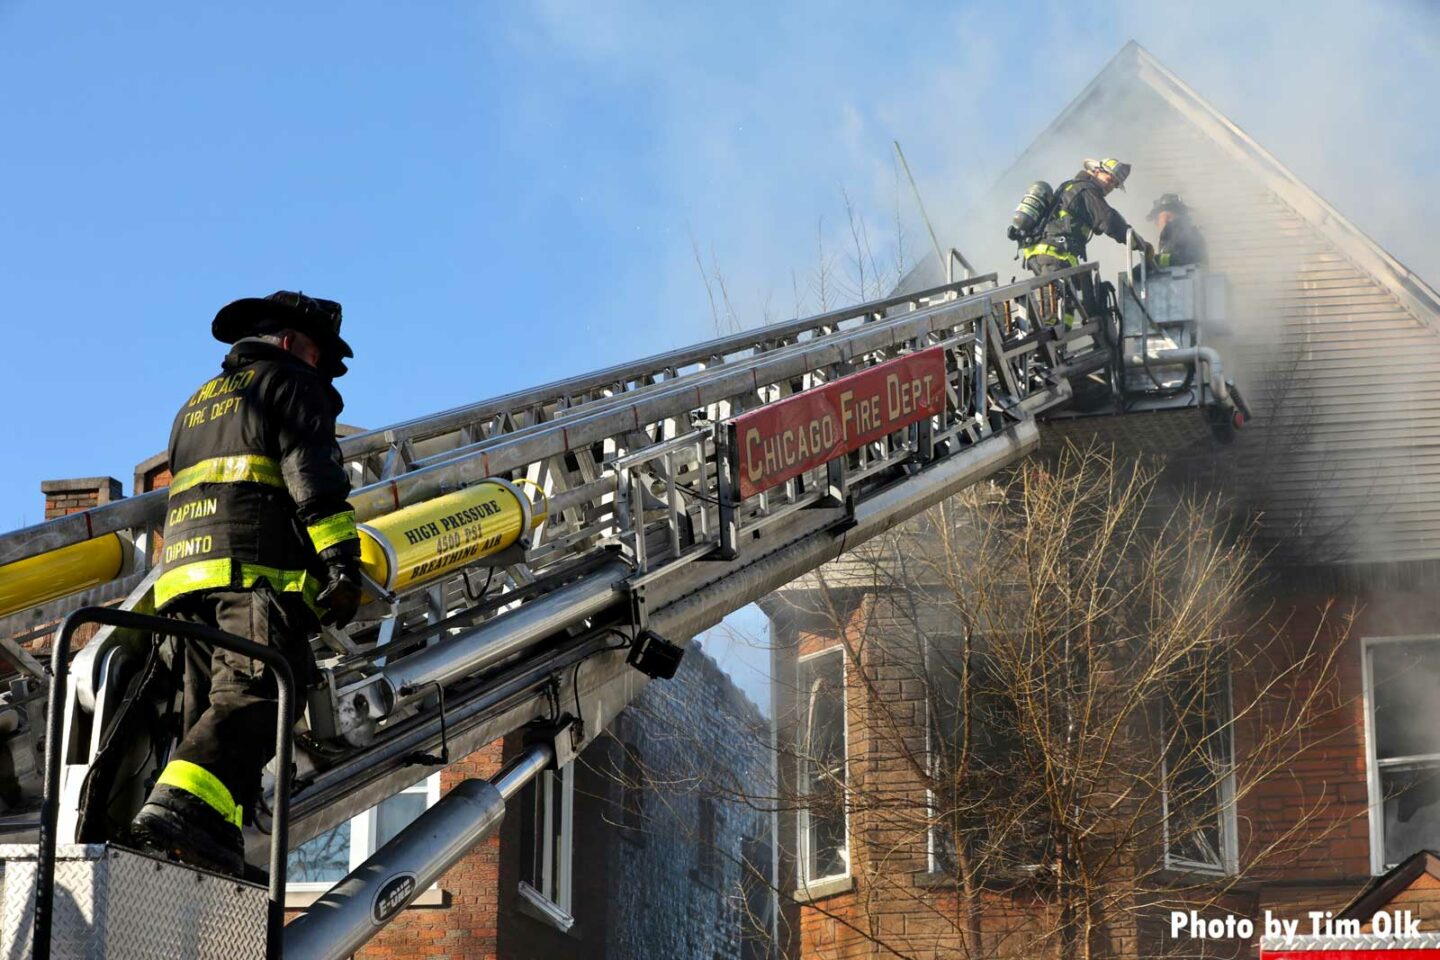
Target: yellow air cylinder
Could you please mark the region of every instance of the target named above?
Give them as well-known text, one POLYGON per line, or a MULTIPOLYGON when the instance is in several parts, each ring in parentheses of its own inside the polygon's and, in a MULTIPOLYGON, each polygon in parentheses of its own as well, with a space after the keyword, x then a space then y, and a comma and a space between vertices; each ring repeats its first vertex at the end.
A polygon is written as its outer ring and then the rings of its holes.
POLYGON ((388 591, 398 591, 433 580, 456 569, 505 550, 531 530, 545 514, 535 515, 530 501, 511 481, 492 478, 443 496, 407 507, 357 526, 361 541, 361 563, 367 574, 388 591))
POLYGON ((112 580, 124 572, 126 557, 126 543, 119 534, 111 533, 42 554, 0 566, 0 617, 5 615, 112 580))

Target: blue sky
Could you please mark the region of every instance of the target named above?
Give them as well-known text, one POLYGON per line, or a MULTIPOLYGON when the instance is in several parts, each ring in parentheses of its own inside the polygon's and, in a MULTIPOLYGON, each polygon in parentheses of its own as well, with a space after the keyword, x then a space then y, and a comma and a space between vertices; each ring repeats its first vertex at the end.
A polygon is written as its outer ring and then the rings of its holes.
MULTIPOLYGON (((1433 90, 1440 77, 1440 30, 1430 4, 1307 3, 1304 19, 1263 12, 1258 4, 1071 3, 932 4, 384 3, 117 4, 0 0, 0 183, 0 280, 4 293, 0 364, 1 526, 39 521, 41 479, 109 473, 129 483, 134 463, 162 449, 175 406, 220 358, 207 323, 227 299, 295 287, 345 303, 345 330, 358 355, 342 385, 348 423, 375 426, 710 336, 714 328, 694 244, 746 325, 816 306, 815 264, 847 274, 844 190, 871 233, 882 264, 921 251, 923 237, 908 194, 898 193, 889 142, 902 141, 941 233, 1130 37, 1137 39, 1431 283, 1440 279, 1434 170, 1440 169, 1433 90)), ((854 292, 855 283, 826 289, 832 302, 854 292)))

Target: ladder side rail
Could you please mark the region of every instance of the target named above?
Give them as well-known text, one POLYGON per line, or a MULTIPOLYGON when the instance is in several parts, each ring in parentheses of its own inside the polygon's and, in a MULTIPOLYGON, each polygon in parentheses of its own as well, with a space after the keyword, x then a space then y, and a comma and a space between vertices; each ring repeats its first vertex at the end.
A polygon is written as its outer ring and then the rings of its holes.
MULTIPOLYGON (((719 483, 726 471, 709 466, 716 458, 706 448, 713 440, 711 429, 702 429, 651 444, 609 461, 621 508, 613 532, 628 548, 630 561, 640 579, 648 581, 715 551, 723 551, 720 506, 726 502, 719 483), (680 503, 682 472, 674 462, 693 450, 696 459, 688 475, 699 483, 682 491, 687 502, 696 501, 693 511, 680 503), (663 509, 668 543, 652 544, 650 514, 656 508, 663 509), (665 486, 665 499, 646 505, 651 482, 665 486), (681 545, 682 511, 689 543, 681 545), (696 517, 699 534, 688 523, 696 517)), ((331 685, 337 698, 387 707, 380 710, 351 709, 343 702, 333 710, 337 731, 350 730, 340 718, 363 717, 377 721, 398 715, 411 690, 436 682, 452 683, 526 648, 539 636, 532 631, 512 642, 491 639, 487 626, 391 661, 375 674, 331 685), (378 697, 367 689, 377 684, 389 690, 378 697)), ((920 432, 907 429, 875 443, 873 452, 848 482, 843 464, 831 463, 810 471, 802 487, 797 477, 755 516, 742 515, 741 524, 731 529, 755 532, 787 520, 795 511, 833 499, 831 492, 914 460, 922 444, 920 432), (822 468, 828 477, 824 483, 815 480, 822 468), (829 476, 839 466, 840 477, 829 476)), ((883 362, 899 350, 936 346, 949 351, 953 359, 946 379, 972 380, 977 375, 965 366, 984 308, 955 311, 936 326, 897 343, 893 338, 880 342, 875 362, 883 362)), ((699 398, 687 387, 682 399, 683 410, 690 410, 699 398)), ((961 428, 956 424, 941 423, 940 438, 952 436, 961 428)), ((737 389, 748 393, 753 382, 742 376, 737 389)), ((812 354, 802 369, 811 373, 818 367, 812 354)), ((947 394, 958 395, 951 384, 947 394)), ((351 667, 364 667, 352 659, 351 667)))
POLYGON ((616 384, 628 384, 652 375, 658 379, 675 379, 678 369, 699 363, 713 363, 715 359, 749 349, 764 340, 791 337, 888 310, 901 305, 961 291, 995 280, 995 273, 949 282, 927 290, 899 295, 759 327, 539 386, 347 437, 341 447, 347 457, 382 452, 401 440, 419 440, 459 429, 468 423, 489 417, 502 410, 522 409, 616 384))
POLYGON ((989 301, 1036 285, 1036 279, 974 297, 951 301, 832 336, 813 345, 808 342, 763 355, 750 364, 721 367, 700 375, 700 384, 685 380, 663 383, 637 392, 640 396, 619 395, 610 403, 594 409, 580 408, 562 422, 539 424, 457 451, 431 462, 419 461, 410 473, 354 491, 350 500, 361 520, 437 495, 447 485, 460 486, 515 469, 541 457, 560 455, 601 440, 625 427, 653 423, 732 398, 765 385, 780 386, 824 364, 855 361, 860 356, 904 345, 907 340, 985 314, 989 301))
MULTIPOLYGON (((994 278, 993 274, 949 283, 939 287, 763 327, 637 361, 424 417, 340 438, 341 454, 348 463, 377 455, 386 456, 403 441, 417 441, 464 428, 503 413, 544 405, 586 390, 634 379, 657 369, 711 360, 715 355, 726 355, 750 348, 779 332, 804 332, 942 294, 964 290, 994 278)), ((0 566, 106 533, 143 528, 163 521, 165 491, 152 491, 0 535, 0 566)))
MULTIPOLYGON (((615 532, 629 547, 631 561, 642 575, 652 566, 648 536, 651 524, 640 520, 646 508, 643 492, 649 479, 644 468, 657 462, 675 461, 694 450, 694 465, 684 464, 691 477, 698 477, 698 486, 684 486, 677 464, 669 464, 663 472, 650 471, 656 483, 666 485, 666 500, 657 504, 665 510, 665 525, 669 534, 668 551, 654 556, 653 565, 664 569, 692 561, 722 546, 720 507, 727 502, 719 483, 727 471, 711 466, 716 456, 706 448, 714 442, 711 429, 702 429, 651 445, 609 461, 624 510, 616 518, 615 532), (686 514, 686 526, 693 518, 700 531, 687 530, 690 542, 681 548, 681 512, 686 514), (682 493, 687 502, 696 501, 691 508, 680 503, 682 493)), ((955 361, 947 377, 968 382, 977 376, 965 365, 982 311, 945 324, 943 336, 933 331, 904 342, 906 348, 937 346, 950 352, 955 361)), ((792 511, 830 499, 833 482, 817 482, 818 466, 805 477, 803 494, 797 479, 756 517, 742 517, 744 531, 755 531, 785 519, 792 511)), ((859 481, 915 459, 920 450, 922 433, 907 429, 878 443, 853 480, 859 481)), ((426 657, 460 665, 457 669, 464 673, 469 656, 449 651, 460 644, 444 643, 445 650, 435 649, 425 652, 426 657)), ((940 424, 939 439, 955 436, 974 413, 967 409, 955 422, 940 424)), ((946 393, 955 397, 958 391, 950 384, 946 393)), ((834 464, 822 465, 828 476, 834 464)), ((838 486, 847 485, 842 474, 838 486)), ((467 665, 478 669, 478 660, 467 665)), ((695 402, 687 394, 686 405, 695 402)))
MULTIPOLYGON (((870 325, 831 334, 822 339, 782 345, 749 358, 697 372, 680 381, 662 381, 599 400, 567 413, 563 425, 558 419, 534 424, 509 433, 415 461, 411 469, 417 470, 466 457, 521 435, 531 435, 567 426, 575 420, 598 416, 604 411, 619 408, 637 407, 654 398, 675 396, 677 390, 698 389, 732 377, 747 370, 757 373, 770 364, 806 357, 848 342, 857 335, 874 336, 877 331, 893 329, 896 325, 950 306, 959 301, 951 301, 894 317, 876 321, 870 325)), ((807 364, 784 363, 785 369, 797 372, 777 376, 764 382, 788 391, 790 380, 811 375, 820 363, 807 364)), ((635 418, 639 424, 668 418, 671 405, 665 405, 661 414, 641 413, 635 418)), ((900 345, 887 339, 886 346, 900 345)))
MULTIPOLYGON (((934 329, 898 344, 893 337, 878 345, 882 354, 894 352, 898 346, 912 349, 930 343, 953 348, 971 343, 976 337, 974 319, 984 311, 976 311, 972 314, 955 318, 940 327, 939 331, 934 329), (965 333, 946 337, 942 335, 944 331, 956 329, 951 323, 966 327, 965 333)), ((704 490, 685 491, 686 497, 700 500, 702 504, 696 504, 694 512, 702 532, 698 547, 704 547, 709 538, 710 507, 701 505, 707 502, 715 504, 723 503, 718 486, 719 470, 710 468, 711 456, 707 454, 704 458, 705 468, 704 490), (709 486, 713 479, 717 486, 709 486)), ((622 473, 621 477, 624 481, 621 485, 629 494, 619 498, 619 504, 627 508, 620 516, 610 515, 619 528, 611 527, 610 533, 628 531, 633 553, 638 554, 637 560, 645 555, 645 540, 638 538, 629 517, 639 512, 641 500, 635 498, 634 494, 638 487, 634 482, 636 478, 622 473)), ((688 437, 650 445, 622 458, 614 464, 622 469, 632 464, 653 460, 667 451, 680 451, 692 442, 688 437)), ((861 478, 878 473, 913 456, 914 450, 897 446, 886 454, 877 456, 872 463, 867 457, 867 466, 861 478)), ((676 545, 680 522, 672 495, 667 524, 671 533, 670 552, 672 559, 679 555, 676 545)), ((601 497, 602 501, 615 488, 611 483, 602 483, 592 489, 593 494, 601 497)), ((768 510, 769 517, 764 526, 789 514, 791 509, 779 509, 768 510)), ((680 406, 682 410, 690 410, 696 401, 687 390, 680 406)), ((607 532, 602 523, 597 523, 583 534, 600 536, 607 532)), ((965 379, 980 380, 976 374, 970 373, 968 378, 957 358, 957 375, 965 379)), ((808 368, 812 373, 816 367, 813 356, 798 369, 808 368)), ((799 499, 805 504, 817 502, 817 496, 807 495, 799 499)), ((941 439, 953 435, 956 431, 947 429, 942 424, 941 439)), ((717 536, 722 525, 717 509, 714 517, 717 536)), ((567 554, 551 549, 555 560, 564 560, 567 554)), ((750 386, 742 377, 740 385, 742 392, 748 393, 750 386)), ((797 498, 793 495, 782 495, 784 500, 794 502, 797 498)), ((487 472, 498 466, 492 460, 487 466, 487 472)), ((695 467, 700 468, 700 452, 697 452, 695 467)), ((563 504, 556 502, 554 512, 558 513, 563 504)), ((975 412, 966 410, 965 419, 973 416, 975 412)), ((676 410, 658 411, 673 416, 676 410)), ((747 529, 756 528, 754 523, 746 522, 747 529)), ((948 391, 952 397, 958 394, 953 388, 948 391)), ((531 450, 521 460, 538 452, 531 450)), ((648 556, 641 564, 648 565, 648 556)), ((580 497, 571 502, 579 504, 580 497)), ((795 372, 789 369, 781 373, 795 372)), ((623 417, 619 426, 624 426, 623 417)), ((553 455, 559 451, 548 451, 553 455)), ((563 433, 569 433, 568 427, 563 433)))

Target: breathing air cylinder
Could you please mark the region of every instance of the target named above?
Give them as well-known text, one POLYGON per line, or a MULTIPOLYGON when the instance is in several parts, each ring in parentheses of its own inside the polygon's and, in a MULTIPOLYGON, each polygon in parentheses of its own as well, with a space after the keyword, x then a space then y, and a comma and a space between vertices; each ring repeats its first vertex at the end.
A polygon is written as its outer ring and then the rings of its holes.
MULTIPOLYGON (((386 514, 357 526, 361 541, 361 563, 367 574, 385 589, 392 592, 429 582, 457 569, 508 550, 544 520, 548 506, 542 493, 539 513, 514 482, 493 477, 463 489, 386 514)), ((0 566, 0 616, 112 580, 132 570, 134 549, 126 537, 111 533, 30 558, 0 566)))
POLYGON ((128 539, 113 532, 46 553, 0 566, 0 616, 101 584, 119 577, 131 569, 133 549, 128 539))
POLYGON ((424 501, 357 525, 361 541, 361 564, 367 574, 385 589, 392 592, 419 585, 511 547, 545 518, 545 511, 536 514, 528 497, 510 480, 492 478, 440 497, 424 501))
POLYGON ((1037 181, 1032 183, 1018 205, 1012 216, 1011 225, 1006 233, 1010 239, 1019 242, 1031 236, 1040 229, 1055 197, 1053 189, 1047 182, 1037 181))

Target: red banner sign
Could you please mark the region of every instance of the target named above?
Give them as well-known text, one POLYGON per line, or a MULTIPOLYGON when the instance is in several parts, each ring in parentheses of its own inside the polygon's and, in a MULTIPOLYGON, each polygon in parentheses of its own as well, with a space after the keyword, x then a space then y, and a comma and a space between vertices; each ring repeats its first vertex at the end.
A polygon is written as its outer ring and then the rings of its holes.
POLYGON ((732 419, 739 490, 742 499, 772 487, 911 424, 943 412, 945 401, 945 360, 943 347, 934 347, 879 364, 732 419))

